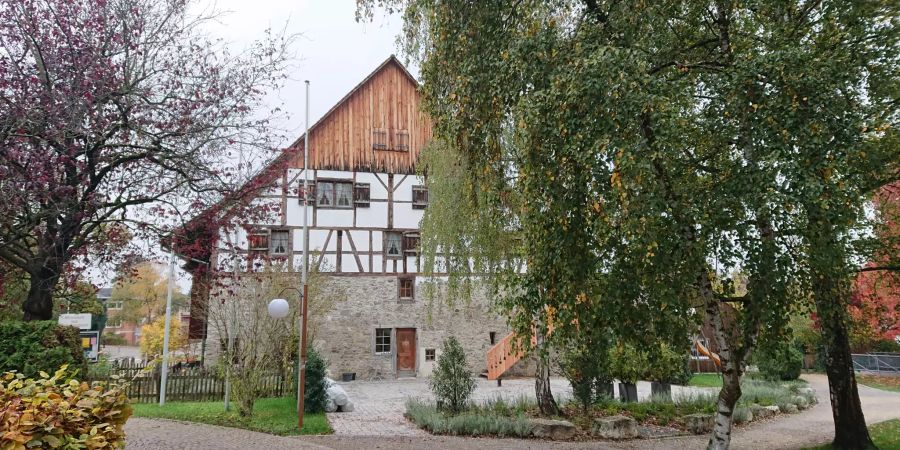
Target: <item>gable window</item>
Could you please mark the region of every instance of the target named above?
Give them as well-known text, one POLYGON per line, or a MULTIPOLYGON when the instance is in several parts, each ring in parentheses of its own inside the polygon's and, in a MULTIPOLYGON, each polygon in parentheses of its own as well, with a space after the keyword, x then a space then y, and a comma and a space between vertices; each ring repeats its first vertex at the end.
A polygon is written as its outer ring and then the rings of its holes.
POLYGON ((403 249, 405 253, 416 253, 419 251, 420 237, 417 233, 411 233, 403 235, 403 249))
POLYGON ((388 133, 386 129, 381 128, 377 128, 373 130, 373 149, 378 150, 387 150, 388 146, 388 133))
POLYGON ((402 234, 395 232, 385 232, 385 257, 402 257, 402 234))
POLYGON ((353 204, 353 185, 349 182, 325 181, 318 181, 316 189, 316 203, 318 207, 329 208, 352 208, 353 204))
POLYGON ((375 354, 391 354, 391 328, 377 328, 375 331, 375 354))
POLYGON ((410 300, 414 299, 414 293, 415 279, 412 277, 402 277, 398 279, 398 291, 399 299, 404 300, 410 300))
POLYGON ((274 256, 283 256, 288 254, 290 247, 290 232, 287 230, 272 230, 270 239, 271 243, 271 254, 274 256))
POLYGON ((409 132, 406 130, 396 130, 395 136, 394 147, 395 150, 404 151, 409 151, 409 132))
POLYGON ((426 209, 428 202, 428 192, 426 187, 422 186, 413 186, 412 189, 412 205, 413 209, 426 209))
POLYGON ((356 207, 370 207, 370 185, 367 183, 356 183, 354 187, 354 203, 356 207))

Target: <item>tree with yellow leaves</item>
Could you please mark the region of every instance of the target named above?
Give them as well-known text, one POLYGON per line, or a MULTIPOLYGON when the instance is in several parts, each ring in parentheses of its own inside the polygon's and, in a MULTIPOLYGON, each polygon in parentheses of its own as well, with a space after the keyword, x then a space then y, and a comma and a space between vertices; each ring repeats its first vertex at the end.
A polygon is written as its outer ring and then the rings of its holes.
MULTIPOLYGON (((150 359, 154 359, 162 355, 164 338, 165 320, 165 316, 159 316, 154 321, 149 324, 142 326, 141 331, 140 349, 145 358, 150 359)), ((172 320, 170 324, 169 351, 171 352, 181 348, 186 344, 187 340, 186 336, 179 320, 172 320)))

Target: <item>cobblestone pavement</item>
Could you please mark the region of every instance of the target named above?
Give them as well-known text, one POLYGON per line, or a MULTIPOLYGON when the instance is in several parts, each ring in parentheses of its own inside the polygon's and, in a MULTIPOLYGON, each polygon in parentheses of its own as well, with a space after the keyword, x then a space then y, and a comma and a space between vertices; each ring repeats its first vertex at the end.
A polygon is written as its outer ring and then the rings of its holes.
MULTIPOLYGON (((425 380, 400 380, 385 382, 351 382, 343 385, 358 408, 354 413, 338 413, 330 415, 336 435, 326 436, 282 437, 237 429, 156 419, 133 418, 126 424, 127 450, 173 449, 197 450, 268 449, 332 449, 343 450, 386 449, 395 450, 433 448, 494 450, 505 449, 686 449, 704 448, 707 436, 696 436, 616 442, 603 441, 583 442, 552 442, 536 440, 473 438, 428 435, 413 428, 402 417, 402 407, 406 397, 429 398, 425 380), (368 419, 365 409, 385 420, 368 419)), ((804 375, 819 395, 820 403, 810 410, 798 414, 782 416, 734 429, 732 449, 797 449, 825 442, 832 438, 834 430, 828 397, 827 381, 823 375, 804 375)), ((900 394, 859 386, 860 396, 868 424, 900 417, 900 394)), ((500 389, 495 383, 480 380, 475 396, 479 399, 488 399, 500 394, 509 399, 524 394, 533 396, 533 381, 529 379, 504 381, 500 389)), ((564 380, 553 380, 553 389, 556 394, 570 395, 564 380)), ((648 395, 649 386, 641 383, 638 390, 641 398, 648 395)), ((673 394, 680 395, 685 391, 674 389, 673 394)))

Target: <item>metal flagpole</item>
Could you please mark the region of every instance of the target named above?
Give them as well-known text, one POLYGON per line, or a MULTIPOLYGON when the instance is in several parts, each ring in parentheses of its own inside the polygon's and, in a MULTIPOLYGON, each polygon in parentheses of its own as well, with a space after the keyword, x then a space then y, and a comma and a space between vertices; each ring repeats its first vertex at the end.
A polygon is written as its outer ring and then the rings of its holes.
MULTIPOLYGON (((227 318, 226 319, 227 345, 226 349, 229 360, 227 361, 226 368, 224 392, 224 405, 225 411, 230 411, 230 400, 231 378, 232 366, 234 362, 234 357, 233 353, 236 322, 236 301, 232 300, 226 309, 227 318)), ((238 246, 238 232, 236 229, 233 234, 233 242, 232 246, 233 252, 233 283, 232 290, 237 293, 238 285, 238 277, 239 263, 237 250, 238 246)))
POLYGON ((299 358, 298 397, 298 426, 301 431, 303 427, 306 363, 308 299, 308 269, 309 231, 308 226, 309 184, 309 94, 310 82, 306 79, 306 100, 304 146, 304 163, 303 167, 304 173, 303 196, 304 200, 303 217, 303 258, 301 278, 302 287, 301 308, 301 320, 299 358))
POLYGON ((172 300, 174 283, 174 270, 175 256, 174 241, 171 243, 168 280, 167 287, 167 296, 165 313, 163 351, 162 360, 161 375, 159 391, 159 406, 165 405, 168 369, 168 360, 170 333, 172 300))

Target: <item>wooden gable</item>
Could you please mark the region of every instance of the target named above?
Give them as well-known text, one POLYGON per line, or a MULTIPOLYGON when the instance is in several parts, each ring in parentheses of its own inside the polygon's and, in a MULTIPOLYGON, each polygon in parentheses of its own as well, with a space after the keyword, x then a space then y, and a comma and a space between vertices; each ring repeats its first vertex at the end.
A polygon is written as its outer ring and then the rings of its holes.
MULTIPOLYGON (((416 161, 421 150, 431 138, 432 126, 430 119, 420 108, 421 95, 418 91, 418 84, 395 57, 391 56, 340 101, 316 123, 310 127, 309 144, 310 148, 309 163, 312 169, 401 173, 414 173, 416 161)), ((303 168, 303 136, 290 147, 297 150, 289 166, 295 168, 303 168)))

